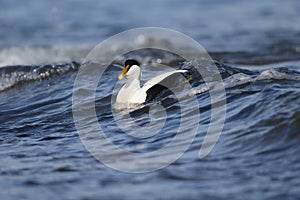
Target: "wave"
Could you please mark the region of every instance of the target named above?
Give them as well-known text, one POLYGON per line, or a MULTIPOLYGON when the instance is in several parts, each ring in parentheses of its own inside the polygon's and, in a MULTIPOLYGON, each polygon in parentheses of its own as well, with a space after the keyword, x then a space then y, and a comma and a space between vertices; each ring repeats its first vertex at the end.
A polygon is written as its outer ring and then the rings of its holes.
MULTIPOLYGON (((289 80, 300 81, 300 72, 296 71, 293 67, 284 67, 272 68, 268 65, 268 69, 253 69, 249 68, 245 69, 231 66, 215 61, 205 61, 206 65, 208 68, 212 65, 217 66, 218 70, 216 73, 221 73, 223 83, 222 87, 229 88, 265 80, 289 80)), ((68 72, 76 72, 83 63, 73 61, 70 62, 54 64, 36 65, 17 65, 0 67, 0 91, 3 91, 16 85, 26 83, 24 82, 41 81, 45 79, 64 74, 68 72)), ((196 73, 194 66, 191 65, 192 61, 188 61, 181 64, 178 68, 190 70, 194 75, 195 80, 193 82, 197 84, 190 93, 190 95, 198 94, 209 91, 209 89, 203 80, 201 80, 200 75, 196 73)), ((174 63, 176 59, 178 64, 179 58, 165 52, 164 56, 170 58, 169 63, 174 63)), ((220 83, 217 80, 213 87, 218 87, 220 83)), ((214 71, 209 76, 214 77, 215 76, 214 71)), ((150 51, 156 55, 157 51, 150 51)), ((115 61, 120 64, 119 60, 115 61)), ((195 60, 201 60, 200 58, 195 60)))
MULTIPOLYGON (((212 87, 216 88, 221 87, 227 88, 231 88, 239 86, 246 84, 252 83, 269 80, 281 80, 300 81, 300 72, 293 69, 289 69, 289 67, 280 67, 261 70, 248 70, 237 68, 232 67, 218 62, 214 62, 217 66, 222 77, 222 83, 216 82, 212 87)), ((191 95, 200 94, 209 90, 210 88, 204 83, 192 90, 191 95)))
POLYGON ((1 67, 0 70, 0 91, 3 91, 16 85, 20 84, 24 84, 25 82, 38 81, 44 80, 44 79, 53 77, 61 75, 71 71, 76 71, 80 67, 80 63, 76 62, 69 62, 71 63, 59 64, 51 64, 35 66, 15 66, 1 67))

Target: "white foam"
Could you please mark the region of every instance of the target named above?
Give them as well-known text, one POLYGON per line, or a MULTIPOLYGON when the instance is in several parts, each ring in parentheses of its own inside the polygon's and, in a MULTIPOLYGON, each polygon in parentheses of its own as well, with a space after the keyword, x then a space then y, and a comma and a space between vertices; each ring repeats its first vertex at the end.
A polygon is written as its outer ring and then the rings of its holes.
POLYGON ((91 49, 91 46, 85 45, 79 46, 65 46, 43 47, 11 47, 0 49, 0 67, 4 66, 17 65, 38 65, 52 63, 66 62, 77 61, 81 61, 88 53, 91 49))
POLYGON ((215 82, 211 88, 209 88, 204 84, 201 85, 193 89, 190 93, 190 95, 194 95, 203 93, 208 91, 213 88, 213 89, 217 89, 222 87, 229 88, 235 87, 237 86, 255 82, 260 81, 273 79, 277 80, 281 80, 285 79, 290 80, 296 80, 300 81, 300 76, 287 74, 288 73, 279 72, 278 69, 274 68, 273 69, 269 69, 262 71, 259 75, 253 76, 255 75, 249 75, 241 73, 235 74, 225 79, 224 79, 222 83, 219 82, 215 82))

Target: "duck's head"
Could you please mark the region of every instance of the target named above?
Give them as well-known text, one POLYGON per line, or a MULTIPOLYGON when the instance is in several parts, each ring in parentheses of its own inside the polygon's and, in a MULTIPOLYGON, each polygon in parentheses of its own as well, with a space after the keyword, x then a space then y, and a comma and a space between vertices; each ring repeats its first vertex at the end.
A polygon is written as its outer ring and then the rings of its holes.
POLYGON ((123 70, 122 71, 118 78, 120 79, 118 80, 120 80, 125 77, 126 78, 135 78, 140 79, 141 74, 141 70, 139 66, 140 66, 139 62, 133 59, 129 59, 125 61, 123 70))

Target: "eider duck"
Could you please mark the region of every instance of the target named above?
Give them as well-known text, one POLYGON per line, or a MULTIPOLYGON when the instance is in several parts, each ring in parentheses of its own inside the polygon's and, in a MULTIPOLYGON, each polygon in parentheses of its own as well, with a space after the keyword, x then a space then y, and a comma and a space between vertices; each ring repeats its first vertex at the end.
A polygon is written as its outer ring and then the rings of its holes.
POLYGON ((153 78, 146 82, 143 87, 140 86, 141 72, 140 65, 138 61, 131 59, 125 60, 124 68, 118 78, 120 80, 126 77, 127 81, 120 90, 117 95, 116 100, 116 104, 123 104, 127 105, 132 104, 141 104, 146 103, 156 98, 159 93, 164 90, 167 89, 166 84, 174 82, 174 75, 178 75, 178 74, 187 72, 187 70, 177 70, 169 72, 164 73, 153 78))

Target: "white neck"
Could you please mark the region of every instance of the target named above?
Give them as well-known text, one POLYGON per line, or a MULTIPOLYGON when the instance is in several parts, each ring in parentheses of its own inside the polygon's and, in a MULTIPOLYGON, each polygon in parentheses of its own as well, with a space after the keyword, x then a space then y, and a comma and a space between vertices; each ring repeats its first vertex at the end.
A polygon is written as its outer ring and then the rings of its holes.
POLYGON ((137 79, 140 81, 141 75, 141 70, 139 66, 135 65, 133 65, 126 74, 126 79, 127 77, 129 83, 130 80, 137 79))
POLYGON ((140 85, 141 71, 140 67, 136 65, 133 65, 126 74, 126 78, 127 80, 126 84, 122 87, 117 96, 116 102, 119 103, 127 103, 135 93, 141 89, 140 85))

